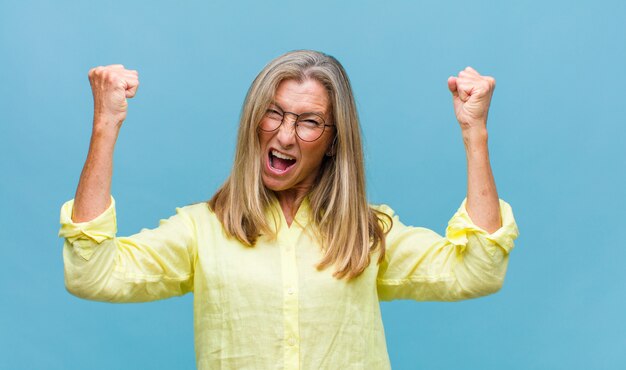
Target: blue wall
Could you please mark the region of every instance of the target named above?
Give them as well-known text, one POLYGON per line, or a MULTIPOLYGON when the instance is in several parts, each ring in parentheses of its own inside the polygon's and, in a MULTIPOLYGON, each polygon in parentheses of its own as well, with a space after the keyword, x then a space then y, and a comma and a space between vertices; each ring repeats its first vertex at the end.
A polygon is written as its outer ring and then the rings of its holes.
POLYGON ((342 61, 352 79, 363 124, 371 202, 391 204, 405 223, 428 227, 443 234, 447 222, 465 195, 465 155, 445 79, 468 65, 498 79, 489 122, 491 156, 500 196, 512 204, 521 232, 511 258, 505 287, 494 296, 458 303, 383 302, 382 306, 389 352, 394 369, 611 369, 626 367, 625 229, 626 125, 626 3, 622 1, 545 1, 505 2, 478 0, 474 1, 388 2, 348 1, 284 2, 130 1, 87 2, 71 1, 0 2, 0 86, 1 240, 0 369, 194 369, 192 296, 146 304, 113 305, 80 300, 64 291, 61 240, 57 238, 59 206, 73 195, 89 144, 92 102, 87 72, 92 66, 121 63, 140 72, 141 87, 133 100, 117 146, 113 192, 118 203, 119 235, 131 234, 172 214, 175 207, 209 198, 229 173, 240 106, 249 83, 269 60, 291 49, 310 48, 325 51, 342 61))

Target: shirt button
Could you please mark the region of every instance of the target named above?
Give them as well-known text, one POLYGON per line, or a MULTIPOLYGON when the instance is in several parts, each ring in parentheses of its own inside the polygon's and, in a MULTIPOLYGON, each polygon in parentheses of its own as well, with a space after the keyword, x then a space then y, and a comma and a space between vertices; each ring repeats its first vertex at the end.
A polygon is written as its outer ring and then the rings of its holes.
POLYGON ((289 346, 293 346, 297 343, 296 342, 295 338, 291 337, 289 339, 288 337, 287 343, 289 346))
POLYGON ((294 289, 290 287, 290 288, 287 289, 287 292, 289 295, 293 295, 295 291, 294 290, 294 289))

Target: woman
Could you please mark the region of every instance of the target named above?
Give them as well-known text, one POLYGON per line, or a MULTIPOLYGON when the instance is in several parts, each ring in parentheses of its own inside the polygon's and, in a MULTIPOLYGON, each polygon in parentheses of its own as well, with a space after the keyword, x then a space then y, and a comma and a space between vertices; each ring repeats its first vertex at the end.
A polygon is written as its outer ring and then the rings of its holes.
POLYGON ((406 299, 451 301, 491 294, 501 287, 517 230, 510 207, 498 198, 488 159, 486 121, 494 80, 468 68, 447 80, 468 155, 468 196, 450 222, 444 238, 427 229, 404 226, 388 206, 370 206, 366 201, 363 159, 356 107, 347 74, 335 58, 315 51, 293 51, 277 58, 263 69, 248 91, 241 117, 234 166, 230 176, 209 202, 184 207, 154 230, 144 230, 130 237, 116 237, 115 203, 110 194, 113 148, 127 109, 126 98, 133 98, 138 88, 137 73, 117 65, 92 69, 89 74, 94 97, 94 121, 91 145, 74 200, 62 206, 60 236, 65 237, 64 255, 67 290, 80 297, 111 302, 153 301, 194 291, 194 318, 197 366, 202 369, 338 368, 390 369, 378 300, 406 299))

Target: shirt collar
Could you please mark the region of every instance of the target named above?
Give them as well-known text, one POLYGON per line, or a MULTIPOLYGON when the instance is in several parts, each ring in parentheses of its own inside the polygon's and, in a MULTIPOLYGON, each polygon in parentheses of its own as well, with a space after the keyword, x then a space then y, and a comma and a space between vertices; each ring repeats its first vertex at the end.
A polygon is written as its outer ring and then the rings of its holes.
POLYGON ((295 216, 293 221, 290 227, 287 226, 287 223, 278 199, 275 197, 273 198, 267 211, 268 220, 270 220, 270 224, 273 224, 272 220, 276 220, 276 223, 281 226, 290 228, 297 227, 304 228, 308 225, 310 213, 310 200, 308 194, 303 200, 298 209, 295 216))

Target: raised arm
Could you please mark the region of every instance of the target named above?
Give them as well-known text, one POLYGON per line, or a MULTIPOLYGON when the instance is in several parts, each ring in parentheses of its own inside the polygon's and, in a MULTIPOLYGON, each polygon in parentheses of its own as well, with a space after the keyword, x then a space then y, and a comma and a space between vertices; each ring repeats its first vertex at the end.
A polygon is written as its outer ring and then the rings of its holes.
POLYGON ((377 281, 380 300, 404 299, 449 301, 479 297, 496 292, 502 286, 507 268, 508 256, 518 232, 511 208, 506 202, 499 200, 489 160, 486 125, 489 106, 496 81, 490 77, 482 76, 468 66, 455 77, 448 78, 448 86, 452 94, 455 113, 460 125, 466 150, 468 178, 467 197, 448 224, 444 237, 430 230, 404 225, 388 206, 379 208, 393 218, 393 226, 386 239, 387 247, 384 260, 380 267, 377 281))
POLYGON ((491 233, 497 231, 501 226, 499 200, 489 158, 488 147, 488 136, 486 127, 488 112, 492 95, 495 88, 495 79, 488 76, 482 76, 471 67, 467 67, 455 77, 448 77, 448 87, 452 94, 455 114, 460 125, 465 146, 467 162, 467 199, 466 206, 468 214, 476 225, 491 233))
POLYGON ((72 218, 73 222, 83 222, 91 220, 104 212, 110 204, 110 192, 113 162, 114 147, 122 124, 126 117, 127 111, 127 99, 135 96, 139 83, 137 71, 125 69, 123 65, 110 65, 110 66, 92 68, 88 74, 92 90, 94 102, 94 112, 92 133, 89 150, 76 192, 72 218))
POLYGON ((139 85, 137 72, 124 69, 121 64, 90 69, 89 75, 94 101, 94 115, 92 135, 88 156, 81 175, 75 198, 65 203, 61 210, 61 227, 59 235, 65 239, 63 252, 66 287, 71 294, 88 299, 113 302, 136 302, 162 299, 187 293, 193 289, 193 276, 196 245, 194 215, 206 211, 201 207, 187 207, 177 210, 177 214, 161 222, 155 229, 143 229, 137 234, 126 237, 117 237, 117 224, 114 201, 110 193, 114 149, 118 134, 127 112, 127 99, 134 96, 139 85))

